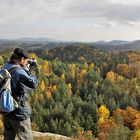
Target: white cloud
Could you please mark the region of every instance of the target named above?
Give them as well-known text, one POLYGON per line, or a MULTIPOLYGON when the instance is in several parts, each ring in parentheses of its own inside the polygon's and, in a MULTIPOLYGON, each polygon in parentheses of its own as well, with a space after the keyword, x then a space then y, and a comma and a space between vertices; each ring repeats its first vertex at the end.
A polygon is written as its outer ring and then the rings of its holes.
POLYGON ((0 37, 5 36, 3 37, 14 36, 29 36, 49 36, 57 38, 65 38, 71 40, 77 39, 79 38, 87 40, 103 37, 105 37, 100 39, 111 38, 111 35, 105 35, 110 31, 113 37, 124 37, 126 34, 126 38, 131 38, 133 34, 136 38, 140 31, 139 25, 140 23, 140 0, 19 0, 0 0, 0 37), (131 35, 127 36, 128 32, 131 32, 131 35), (120 36, 119 34, 118 30, 120 32, 120 36))
POLYGON ((131 5, 140 5, 140 1, 138 0, 110 0, 110 2, 117 4, 129 5, 133 6, 131 5))

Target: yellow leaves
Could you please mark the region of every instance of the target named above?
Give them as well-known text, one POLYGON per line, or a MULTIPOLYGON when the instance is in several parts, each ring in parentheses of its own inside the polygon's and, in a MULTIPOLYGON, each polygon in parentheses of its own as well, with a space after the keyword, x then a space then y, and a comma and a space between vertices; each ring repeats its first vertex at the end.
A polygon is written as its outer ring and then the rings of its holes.
POLYGON ((60 78, 61 80, 65 80, 65 75, 63 73, 60 78))
POLYGON ((74 79, 75 77, 75 71, 76 65, 74 64, 69 64, 68 66, 70 70, 70 72, 69 72, 72 78, 74 79))
POLYGON ((89 66, 89 71, 92 71, 94 68, 94 63, 91 63, 89 66))
POLYGON ((100 75, 101 72, 100 67, 99 69, 98 67, 97 71, 100 75))
POLYGON ((3 65, 4 61, 3 57, 1 55, 0 57, 0 65, 3 65))
POLYGON ((49 64, 47 60, 45 60, 43 64, 43 65, 48 66, 48 64, 49 64))
POLYGON ((67 83, 68 90, 68 94, 71 95, 72 95, 72 86, 70 82, 68 85, 67 83))
POLYGON ((95 83, 96 87, 98 87, 99 83, 97 80, 95 83))
POLYGON ((100 117, 100 118, 107 119, 109 117, 110 113, 106 106, 105 105, 101 105, 98 109, 97 112, 100 117))
POLYGON ((73 63, 74 64, 70 64, 67 66, 71 69, 75 69, 76 65, 73 63))
POLYGON ((72 86, 70 82, 68 85, 68 89, 72 89, 72 86))
POLYGON ((30 53, 30 57, 33 58, 37 59, 37 55, 34 53, 30 53))
POLYGON ((86 69, 82 69, 80 72, 79 77, 79 82, 81 82, 83 77, 83 75, 84 77, 87 73, 86 69))
POLYGON ((44 91, 46 87, 44 82, 45 81, 41 80, 40 86, 42 93, 44 91))
POLYGON ((38 100, 41 101, 45 100, 44 99, 44 96, 41 92, 38 96, 38 100))
POLYGON ((106 78, 106 79, 111 81, 114 82, 115 80, 115 73, 112 71, 111 71, 107 73, 106 78))
POLYGON ((99 124, 103 124, 105 120, 104 119, 103 117, 100 117, 98 121, 99 124))
MULTIPOLYGON (((116 75, 115 78, 115 83, 117 84, 121 84, 121 80, 122 82, 124 79, 124 77, 120 75, 116 75)), ((122 86, 123 85, 121 85, 121 86, 122 86)))
POLYGON ((136 130, 134 134, 131 138, 131 140, 140 140, 140 130, 136 130))
POLYGON ((87 70, 88 69, 88 65, 86 61, 83 65, 82 69, 87 70))
POLYGON ((47 60, 45 60, 42 65, 42 69, 44 73, 49 74, 50 73, 49 68, 49 64, 47 60))
POLYGON ((123 76, 119 75, 117 79, 117 81, 122 81, 123 80, 123 76))
POLYGON ((84 70, 81 70, 80 75, 82 76, 86 75, 87 72, 86 69, 82 69, 84 70))

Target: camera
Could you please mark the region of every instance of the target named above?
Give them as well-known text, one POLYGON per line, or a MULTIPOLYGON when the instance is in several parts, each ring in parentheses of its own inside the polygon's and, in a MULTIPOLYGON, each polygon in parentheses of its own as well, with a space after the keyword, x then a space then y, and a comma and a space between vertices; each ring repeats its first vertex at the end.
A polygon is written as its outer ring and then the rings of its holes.
POLYGON ((29 59, 27 62, 30 66, 31 67, 39 65, 37 64, 37 60, 33 58, 29 59))

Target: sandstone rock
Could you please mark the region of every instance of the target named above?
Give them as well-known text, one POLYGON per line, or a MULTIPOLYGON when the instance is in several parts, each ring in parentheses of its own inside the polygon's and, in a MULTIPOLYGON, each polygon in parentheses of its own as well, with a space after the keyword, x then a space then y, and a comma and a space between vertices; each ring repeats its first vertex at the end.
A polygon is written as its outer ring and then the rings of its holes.
POLYGON ((33 131, 33 135, 35 140, 77 140, 73 138, 71 138, 57 134, 48 133, 44 133, 33 131))

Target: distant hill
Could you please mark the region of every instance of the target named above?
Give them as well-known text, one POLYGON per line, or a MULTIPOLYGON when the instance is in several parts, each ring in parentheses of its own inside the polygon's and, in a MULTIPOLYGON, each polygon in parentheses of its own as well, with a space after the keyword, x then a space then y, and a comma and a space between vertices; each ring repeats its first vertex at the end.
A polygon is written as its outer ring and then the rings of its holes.
POLYGON ((94 42, 94 44, 107 45, 114 45, 112 46, 124 45, 130 43, 130 41, 116 40, 111 40, 113 41, 105 42, 107 41, 102 41, 94 42))
POLYGON ((115 65, 119 62, 120 63, 127 63, 127 57, 126 53, 112 53, 103 51, 95 47, 86 45, 79 45, 75 46, 71 46, 55 48, 48 50, 50 51, 44 52, 46 51, 37 50, 36 53, 39 57, 49 60, 52 60, 57 59, 67 63, 82 62, 84 63, 86 61, 87 63, 91 63, 92 62, 98 66, 101 64, 107 63, 111 66, 115 65), (110 58, 112 59, 110 62, 110 58))
POLYGON ((105 54, 103 51, 99 51, 97 48, 88 46, 86 45, 78 45, 76 46, 72 45, 74 46, 69 45, 71 46, 62 47, 51 49, 49 51, 47 56, 45 57, 48 59, 52 60, 56 58, 57 58, 63 61, 79 61, 79 60, 81 56, 88 60, 89 61, 93 61, 94 58, 95 60, 99 58, 100 56, 100 58, 104 56, 102 55, 106 55, 105 54), (99 55, 98 56, 98 57, 95 56, 99 55))
POLYGON ((54 39, 48 38, 21 38, 17 39, 9 40, 4 39, 0 39, 0 48, 4 50, 4 49, 8 48, 12 48, 21 47, 28 50, 34 50, 39 49, 43 50, 56 48, 59 47, 73 46, 84 45, 95 47, 102 50, 107 51, 124 51, 133 50, 140 51, 140 40, 132 41, 115 40, 108 42, 104 41, 92 42, 71 42, 59 41, 54 39))
POLYGON ((140 40, 136 40, 136 41, 131 42, 128 44, 123 45, 123 47, 124 47, 134 50, 140 50, 140 40))
POLYGON ((90 45, 96 47, 105 51, 126 51, 133 50, 140 51, 140 40, 132 41, 128 41, 114 40, 115 41, 105 42, 102 41, 98 42, 89 43, 90 45))
POLYGON ((42 43, 55 42, 59 42, 57 40, 50 38, 18 38, 20 39, 15 39, 16 42, 31 43, 42 43))

